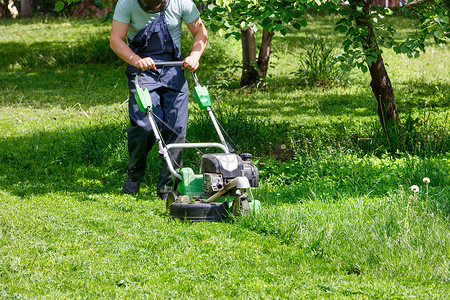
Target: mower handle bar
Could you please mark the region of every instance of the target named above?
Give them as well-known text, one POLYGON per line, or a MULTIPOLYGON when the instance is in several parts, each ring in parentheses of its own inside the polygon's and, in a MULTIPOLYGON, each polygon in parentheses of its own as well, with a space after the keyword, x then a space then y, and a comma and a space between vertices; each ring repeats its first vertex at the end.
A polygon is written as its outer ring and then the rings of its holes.
POLYGON ((182 66, 184 65, 184 61, 157 61, 159 62, 154 62, 154 63, 156 67, 173 66, 182 66))
MULTIPOLYGON (((179 66, 183 66, 184 65, 184 61, 156 61, 158 62, 154 62, 156 68, 157 67, 162 68, 166 66, 171 67, 179 66)), ((198 80, 198 78, 195 72, 195 70, 192 74, 195 82, 197 86, 201 86, 201 85, 198 80)), ((136 79, 141 75, 143 71, 140 69, 139 68, 136 77, 136 79)))

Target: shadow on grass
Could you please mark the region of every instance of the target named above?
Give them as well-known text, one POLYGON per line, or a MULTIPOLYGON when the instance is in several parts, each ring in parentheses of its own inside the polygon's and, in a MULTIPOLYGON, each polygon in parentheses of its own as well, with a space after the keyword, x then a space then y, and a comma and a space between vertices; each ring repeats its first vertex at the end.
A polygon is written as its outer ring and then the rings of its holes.
POLYGON ((115 103, 121 103, 128 98, 128 92, 126 87, 125 66, 111 67, 111 65, 103 65, 99 64, 93 65, 88 64, 74 67, 64 66, 60 68, 35 68, 1 69, 0 76, 0 82, 2 82, 2 86, 0 86, 0 98, 3 105, 31 106, 35 108, 39 108, 51 105, 59 105, 63 108, 68 108, 80 103, 84 107, 94 105, 109 105, 115 103))
POLYGON ((53 131, 39 132, 21 137, 8 137, 0 140, 0 146, 3 150, 0 156, 0 172, 7 175, 0 178, 0 185, 6 190, 15 195, 22 196, 37 194, 44 194, 58 191, 99 193, 110 192, 114 193, 125 172, 126 164, 126 152, 125 127, 123 123, 107 126, 94 126, 73 131, 53 131))
POLYGON ((77 65, 89 63, 116 63, 120 62, 116 55, 109 47, 109 37, 104 34, 98 34, 86 38, 81 41, 55 42, 35 42, 28 44, 24 42, 2 42, 1 45, 2 56, 6 58, 0 61, 0 67, 5 67, 19 65, 23 67, 39 68, 46 67, 56 67, 64 65, 77 65))
POLYGON ((450 82, 435 82, 431 83, 424 81, 413 80, 400 83, 397 91, 393 90, 397 98, 398 106, 403 106, 405 110, 412 107, 416 108, 433 107, 433 108, 437 107, 441 108, 450 106, 450 82))
MULTIPOLYGON (((128 121, 117 121, 111 124, 98 122, 85 128, 75 127, 51 131, 35 131, 31 134, 15 137, 3 137, 0 141, 0 174, 8 174, 0 177, 0 186, 11 193, 20 196, 36 194, 44 194, 56 191, 80 193, 119 193, 125 176, 128 160, 128 154, 126 134, 129 125, 128 121)), ((225 123, 231 127, 230 134, 238 133, 237 146, 242 150, 246 150, 248 146, 262 144, 267 138, 267 133, 278 131, 276 124, 265 122, 254 122, 250 119, 240 119, 239 115, 231 114, 225 123)), ((205 126, 209 126, 211 122, 205 117, 199 117, 190 123, 188 129, 188 138, 194 141, 218 141, 218 137, 212 128, 205 133, 205 126)), ((149 156, 146 175, 143 180, 150 186, 156 183, 162 163, 157 154, 158 147, 154 146, 149 156)), ((185 166, 189 166, 196 170, 198 169, 198 156, 196 151, 187 150, 185 156, 185 166)), ((263 153, 268 146, 258 148, 258 154, 263 153)))

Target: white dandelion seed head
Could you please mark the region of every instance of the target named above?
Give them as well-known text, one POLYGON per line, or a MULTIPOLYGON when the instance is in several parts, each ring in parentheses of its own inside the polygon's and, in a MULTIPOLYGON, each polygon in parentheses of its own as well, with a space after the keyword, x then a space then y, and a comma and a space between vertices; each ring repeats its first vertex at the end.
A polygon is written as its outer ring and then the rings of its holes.
POLYGON ((423 182, 427 184, 430 183, 430 179, 428 177, 424 177, 423 180, 423 182))
POLYGON ((286 145, 284 144, 283 144, 279 147, 283 150, 286 149, 286 145))
POLYGON ((416 185, 412 185, 411 188, 411 190, 415 193, 419 192, 419 187, 416 185))

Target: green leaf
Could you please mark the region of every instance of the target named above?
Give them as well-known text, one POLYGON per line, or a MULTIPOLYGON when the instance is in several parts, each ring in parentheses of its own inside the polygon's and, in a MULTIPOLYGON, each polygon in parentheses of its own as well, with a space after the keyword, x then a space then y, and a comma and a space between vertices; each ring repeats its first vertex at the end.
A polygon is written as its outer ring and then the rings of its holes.
POLYGON ((62 10, 64 8, 65 4, 64 2, 59 0, 59 2, 58 0, 55 4, 55 11, 58 12, 62 10))
POLYGON ((339 25, 335 27, 335 30, 340 32, 342 33, 346 33, 348 28, 346 26, 342 25, 339 25))
POLYGON ((272 23, 270 19, 266 18, 261 22, 261 26, 264 28, 269 28, 272 23))
POLYGON ((344 64, 341 64, 340 66, 342 70, 347 72, 351 70, 351 69, 348 65, 344 64))
POLYGON ((353 66, 354 65, 354 61, 353 57, 348 57, 347 61, 350 66, 353 66))
POLYGON ((360 64, 360 67, 363 73, 366 73, 368 70, 367 65, 366 67, 363 63, 361 66, 360 64))
POLYGON ((217 32, 220 28, 219 26, 215 24, 211 24, 210 27, 210 28, 213 32, 217 32))
POLYGON ((349 39, 345 40, 343 43, 345 53, 346 52, 348 51, 352 43, 351 40, 347 40, 349 39))
POLYGON ((442 39, 443 37, 443 35, 441 31, 434 31, 434 36, 439 39, 442 39))
POLYGON ((354 11, 356 12, 353 12, 352 17, 356 19, 357 18, 358 18, 363 14, 359 12, 354 11))
POLYGON ((336 22, 336 25, 341 25, 343 23, 347 23, 347 19, 345 18, 341 18, 340 20, 336 22))
POLYGON ((410 52, 410 48, 405 45, 402 45, 400 49, 401 53, 406 53, 410 52))

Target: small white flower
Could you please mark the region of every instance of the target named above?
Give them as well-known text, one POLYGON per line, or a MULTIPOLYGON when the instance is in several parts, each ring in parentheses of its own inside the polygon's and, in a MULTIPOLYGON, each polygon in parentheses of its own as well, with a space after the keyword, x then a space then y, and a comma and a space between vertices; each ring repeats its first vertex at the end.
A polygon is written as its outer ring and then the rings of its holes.
POLYGON ((283 150, 286 149, 286 145, 284 144, 283 144, 279 147, 283 150))
POLYGON ((280 196, 280 193, 277 193, 277 196, 280 196))
POLYGON ((419 187, 417 185, 413 185, 412 184, 411 189, 414 193, 418 193, 419 191, 419 187))
POLYGON ((424 177, 423 180, 424 183, 429 184, 430 183, 430 179, 428 177, 424 177))

